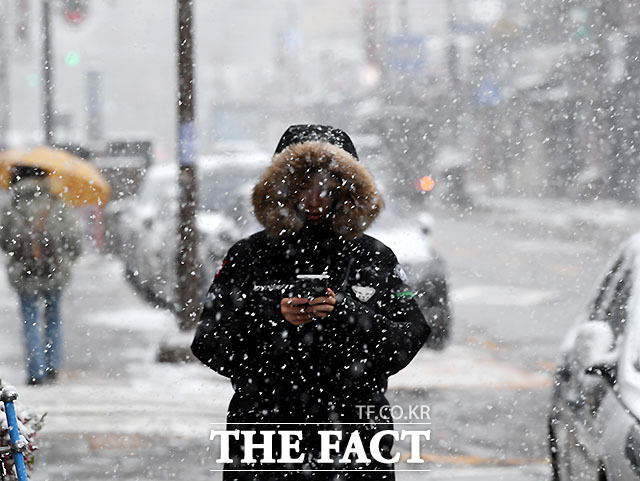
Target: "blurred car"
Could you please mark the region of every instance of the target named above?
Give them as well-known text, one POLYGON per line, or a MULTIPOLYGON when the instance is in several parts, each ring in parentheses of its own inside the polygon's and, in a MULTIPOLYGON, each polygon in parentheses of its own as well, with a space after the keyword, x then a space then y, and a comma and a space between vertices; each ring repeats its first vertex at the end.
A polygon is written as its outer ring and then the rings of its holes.
POLYGON ((412 184, 404 181, 397 171, 397 165, 391 161, 391 154, 380 137, 375 135, 354 134, 358 145, 359 157, 375 180, 385 202, 385 206, 380 215, 367 231, 368 234, 378 239, 393 250, 407 275, 409 285, 418 292, 417 301, 422 311, 429 320, 432 330, 425 347, 437 350, 444 349, 449 342, 453 322, 449 296, 446 263, 434 247, 432 239, 433 217, 421 208, 419 203, 407 200, 412 196, 406 192, 415 190, 412 184))
MULTIPOLYGON (((137 196, 120 200, 106 207, 110 222, 115 225, 118 250, 124 261, 128 278, 151 302, 173 310, 176 299, 178 232, 177 223, 178 212, 177 165, 156 165, 149 169, 137 196)), ((251 212, 250 197, 253 186, 268 164, 269 158, 267 154, 243 152, 231 155, 217 155, 200 158, 197 167, 199 206, 196 219, 199 235, 200 292, 204 294, 228 248, 237 240, 259 230, 260 226, 251 212)), ((406 271, 410 284, 418 290, 418 303, 431 320, 432 334, 426 346, 435 349, 443 349, 449 339, 451 324, 448 290, 444 262, 433 248, 430 235, 433 220, 427 215, 409 220, 389 203, 370 230, 371 234, 392 248, 406 271)))
POLYGON ((626 245, 603 277, 587 310, 570 331, 563 344, 561 357, 556 371, 549 422, 550 450, 554 481, 579 480, 640 480, 640 324, 639 287, 640 234, 636 234, 626 245))
MULTIPOLYGON (((163 307, 174 309, 176 300, 178 241, 178 165, 153 165, 147 173, 137 196, 121 200, 106 209, 116 239, 118 252, 124 261, 127 277, 147 299, 163 307)), ((212 280, 218 264, 232 244, 240 238, 258 230, 258 224, 250 214, 249 194, 256 180, 268 163, 268 156, 258 152, 233 155, 218 155, 199 158, 197 166, 198 207, 196 214, 198 237, 199 292, 203 296, 212 280)))
POLYGON ((411 218, 404 216, 401 209, 395 207, 392 200, 388 200, 385 208, 367 233, 381 241, 393 250, 407 275, 409 285, 418 291, 417 301, 421 309, 429 321, 432 330, 425 347, 437 350, 443 349, 449 341, 452 326, 452 322, 445 262, 433 247, 431 235, 433 220, 427 213, 411 218))

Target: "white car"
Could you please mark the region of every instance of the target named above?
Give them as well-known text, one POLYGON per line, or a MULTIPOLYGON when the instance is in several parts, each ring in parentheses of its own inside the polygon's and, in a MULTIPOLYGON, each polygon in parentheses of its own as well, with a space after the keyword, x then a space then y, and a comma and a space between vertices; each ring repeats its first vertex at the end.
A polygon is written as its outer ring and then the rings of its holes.
POLYGON ((549 422, 550 451, 554 481, 585 480, 612 480, 635 481, 640 479, 640 303, 640 234, 636 234, 624 247, 604 276, 584 314, 570 331, 563 345, 560 361, 556 371, 549 422))
MULTIPOLYGON (((178 165, 153 165, 147 173, 138 195, 125 201, 119 207, 117 232, 120 244, 119 251, 125 263, 128 277, 133 283, 148 299, 156 304, 172 309, 176 300, 178 241, 178 165)), ((232 155, 218 155, 200 158, 196 167, 198 198, 196 225, 199 236, 198 243, 200 294, 204 295, 225 253, 235 241, 258 230, 258 225, 251 214, 249 201, 250 189, 269 162, 269 155, 260 153, 244 153, 232 155)))

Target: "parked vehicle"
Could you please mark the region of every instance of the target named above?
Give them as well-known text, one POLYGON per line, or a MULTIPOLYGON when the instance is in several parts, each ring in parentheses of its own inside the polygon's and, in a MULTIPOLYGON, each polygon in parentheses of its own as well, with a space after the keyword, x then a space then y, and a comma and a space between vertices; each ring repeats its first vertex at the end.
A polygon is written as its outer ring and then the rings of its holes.
MULTIPOLYGON (((178 236, 177 220, 178 208, 178 170, 176 165, 155 165, 147 172, 137 196, 122 199, 106 207, 117 238, 118 250, 125 263, 128 278, 151 302, 172 309, 176 299, 178 236)), ((197 166, 199 207, 197 211, 197 225, 200 237, 199 263, 202 267, 200 275, 200 290, 204 294, 228 248, 237 240, 259 230, 260 226, 251 213, 250 196, 254 184, 269 163, 269 156, 260 152, 223 154, 200 158, 197 166)), ((391 201, 369 232, 392 248, 397 255, 409 278, 409 283, 419 291, 418 302, 431 318, 433 331, 427 346, 436 349, 443 349, 450 336, 451 318, 444 262, 433 249, 430 234, 432 220, 426 215, 413 219, 402 216, 391 201)))
POLYGON ((452 324, 452 320, 449 297, 445 262, 432 246, 431 230, 433 225, 433 219, 426 213, 409 218, 401 214, 401 210, 395 207, 393 200, 389 199, 385 208, 367 233, 378 239, 393 250, 406 273, 409 285, 418 291, 417 302, 430 321, 432 332, 425 346, 437 350, 443 349, 449 341, 452 324))
POLYGON ((636 234, 624 247, 604 276, 587 310, 570 331, 563 345, 561 357, 556 371, 549 422, 549 438, 554 481, 583 480, 640 480, 640 324, 639 287, 640 234, 636 234))
MULTIPOLYGON (((125 263, 127 276, 138 290, 142 291, 148 299, 159 305, 172 309, 176 300, 178 237, 178 167, 174 165, 157 165, 150 168, 143 181, 139 195, 122 200, 109 213, 118 241, 118 250, 125 263)), ((235 155, 218 155, 200 158, 197 165, 198 191, 199 204, 196 215, 196 224, 199 236, 200 292, 203 296, 215 273, 216 268, 231 245, 240 238, 258 230, 258 225, 250 214, 249 194, 251 188, 268 163, 268 155, 259 153, 243 153, 235 155)))

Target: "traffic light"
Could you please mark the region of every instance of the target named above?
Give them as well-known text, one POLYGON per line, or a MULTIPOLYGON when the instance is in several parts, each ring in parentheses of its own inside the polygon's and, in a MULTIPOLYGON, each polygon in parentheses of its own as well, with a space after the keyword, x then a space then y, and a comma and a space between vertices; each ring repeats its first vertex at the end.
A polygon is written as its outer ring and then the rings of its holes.
POLYGON ((86 18, 88 6, 88 0, 64 0, 62 10, 65 20, 69 23, 73 25, 77 25, 81 23, 86 18))
POLYGON ((65 64, 70 67, 76 67, 80 62, 80 56, 78 52, 76 51, 71 50, 66 53, 65 58, 65 64))

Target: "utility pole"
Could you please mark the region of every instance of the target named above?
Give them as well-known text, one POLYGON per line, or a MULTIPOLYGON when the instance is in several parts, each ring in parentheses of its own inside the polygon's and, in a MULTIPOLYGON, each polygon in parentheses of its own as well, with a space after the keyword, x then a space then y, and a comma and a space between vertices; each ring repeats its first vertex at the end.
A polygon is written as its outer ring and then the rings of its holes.
POLYGON ((381 70, 382 70, 382 61, 380 57, 378 33, 377 4, 377 0, 365 0, 364 8, 363 21, 365 49, 367 60, 381 70))
POLYGON ((451 142, 458 142, 458 138, 460 134, 461 100, 461 88, 459 62, 459 54, 456 42, 456 34, 455 30, 456 14, 454 0, 447 0, 448 17, 447 26, 447 37, 448 41, 447 60, 447 65, 449 77, 450 95, 449 99, 452 121, 451 142))
POLYGON ((97 144, 102 138, 103 117, 102 108, 102 77, 99 71, 95 70, 90 70, 87 74, 87 111, 88 115, 87 128, 87 139, 93 144, 97 144))
POLYGON ((388 36, 387 27, 381 23, 381 19, 385 18, 386 12, 381 15, 379 12, 380 8, 388 9, 390 4, 386 3, 381 3, 380 0, 364 0, 363 11, 363 20, 364 42, 366 57, 369 65, 373 67, 379 83, 378 90, 381 97, 385 96, 384 92, 386 91, 389 85, 389 66, 387 62, 388 56, 388 36))
POLYGON ((197 297, 198 272, 197 259, 197 234, 195 222, 195 215, 197 194, 196 189, 196 144, 194 86, 193 23, 193 0, 177 0, 178 13, 178 155, 180 164, 179 185, 180 189, 179 224, 179 232, 180 244, 177 261, 179 310, 180 316, 179 323, 180 329, 187 330, 195 326, 200 301, 197 297))
POLYGON ((50 146, 54 144, 54 128, 55 124, 53 102, 53 65, 51 61, 51 11, 50 0, 42 0, 42 56, 43 61, 42 68, 42 89, 43 111, 43 124, 46 144, 50 146))
POLYGON ((8 135, 11 106, 10 97, 9 74, 9 43, 10 35, 9 31, 10 25, 8 6, 5 2, 0 2, 0 98, 5 99, 4 104, 1 108, 0 121, 0 149, 7 147, 7 139, 8 135))

